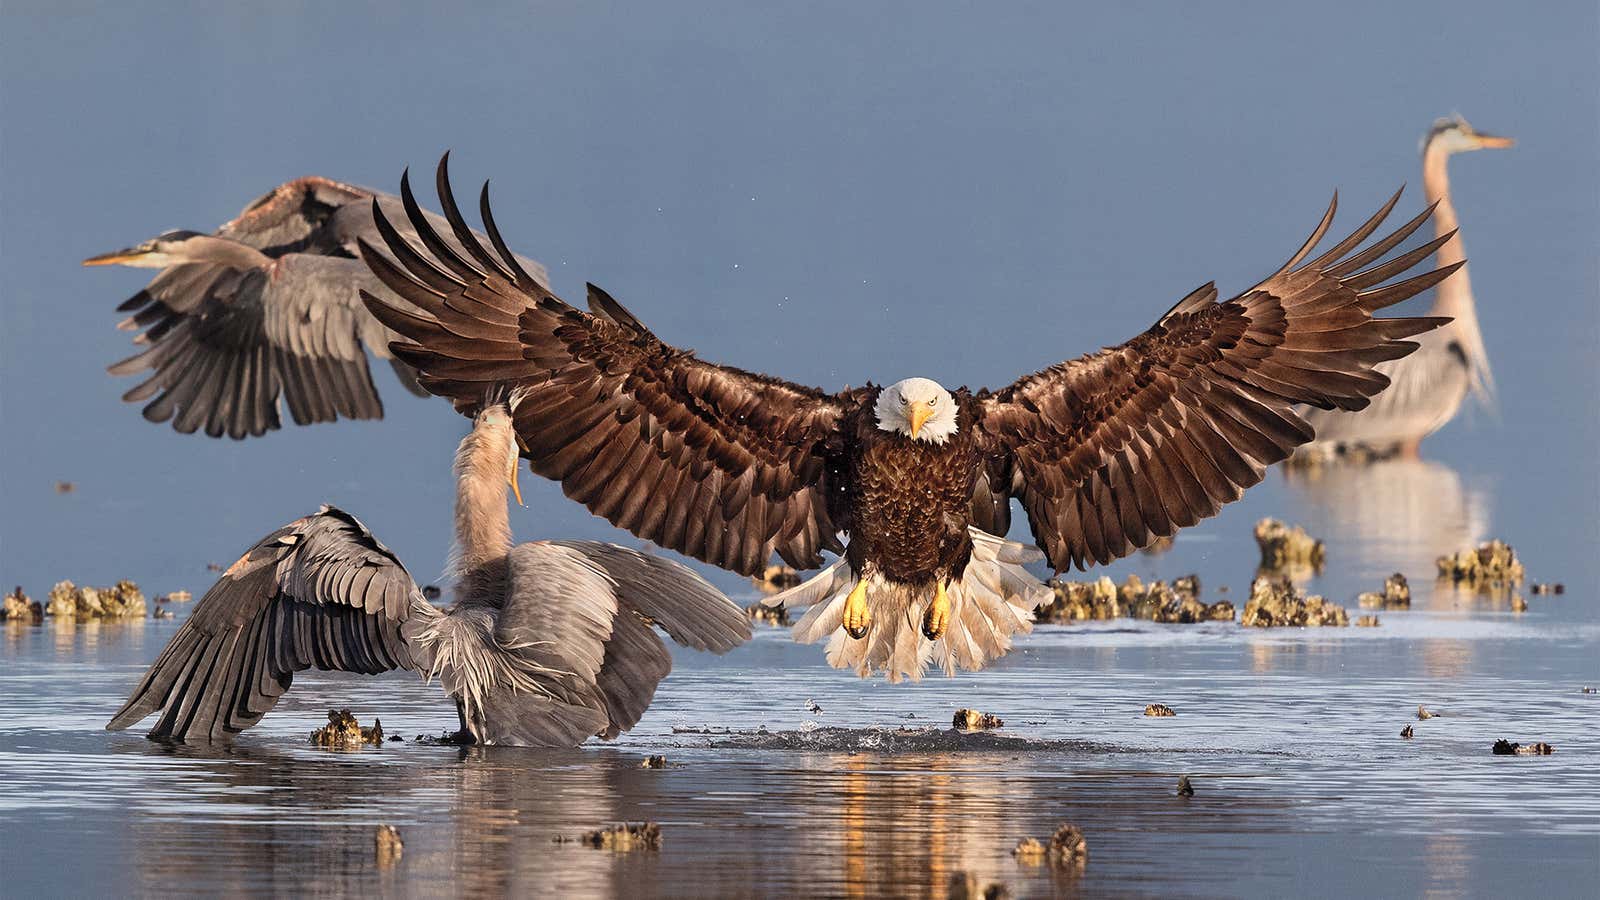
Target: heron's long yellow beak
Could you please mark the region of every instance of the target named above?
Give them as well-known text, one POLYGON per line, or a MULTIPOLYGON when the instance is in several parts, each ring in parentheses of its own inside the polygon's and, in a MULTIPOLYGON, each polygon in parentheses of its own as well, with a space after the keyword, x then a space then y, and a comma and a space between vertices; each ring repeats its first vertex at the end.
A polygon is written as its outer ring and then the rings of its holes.
POLYGON ((131 248, 93 256, 82 261, 82 266, 100 266, 118 264, 129 264, 147 252, 136 248, 131 248))
POLYGON ((519 460, 514 458, 508 472, 508 480, 516 501, 519 506, 526 506, 520 493, 520 487, 517 479, 519 464, 519 460))
POLYGON ((1514 147, 1516 142, 1514 138, 1480 133, 1475 133, 1474 137, 1481 148, 1500 149, 1514 147))
POLYGON ((933 408, 928 404, 921 401, 913 401, 910 405, 910 414, 909 418, 912 438, 915 439, 926 422, 933 414, 933 408))

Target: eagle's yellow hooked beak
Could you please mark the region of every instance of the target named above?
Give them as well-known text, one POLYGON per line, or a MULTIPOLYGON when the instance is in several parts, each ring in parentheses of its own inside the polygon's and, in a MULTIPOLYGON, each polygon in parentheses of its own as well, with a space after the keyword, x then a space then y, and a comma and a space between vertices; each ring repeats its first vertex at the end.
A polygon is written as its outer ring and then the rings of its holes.
POLYGON ((925 423, 934 413, 931 405, 922 401, 913 401, 910 405, 910 412, 909 419, 912 439, 916 439, 925 423))
POLYGON ((513 457, 511 465, 508 471, 508 480, 516 501, 519 506, 526 506, 521 495, 517 477, 520 459, 513 457))

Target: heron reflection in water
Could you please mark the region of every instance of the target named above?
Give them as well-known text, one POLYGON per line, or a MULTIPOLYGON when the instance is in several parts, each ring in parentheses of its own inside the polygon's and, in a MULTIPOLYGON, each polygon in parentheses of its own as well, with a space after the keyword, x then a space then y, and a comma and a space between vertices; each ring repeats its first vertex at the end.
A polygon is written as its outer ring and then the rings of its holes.
MULTIPOLYGON (((1354 449, 1379 456, 1417 457, 1419 443, 1456 417, 1469 391, 1486 407, 1494 402, 1494 382, 1478 321, 1460 233, 1441 245, 1436 258, 1440 266, 1459 265, 1459 269, 1434 287, 1434 301, 1427 315, 1452 318, 1448 324, 1412 338, 1422 346, 1409 356, 1377 365, 1392 385, 1374 397, 1369 407, 1356 412, 1303 408, 1299 414, 1315 428, 1317 440, 1300 448, 1295 455, 1301 461, 1329 458, 1354 449)), ((1512 147, 1514 139, 1480 132, 1459 116, 1438 120, 1423 143, 1423 179, 1427 201, 1436 205, 1432 223, 1437 237, 1446 237, 1460 225, 1451 193, 1447 163, 1452 155, 1475 150, 1512 147)))
POLYGON ((400 668, 438 679, 456 701, 464 741, 489 744, 572 746, 595 734, 610 739, 638 722, 671 667, 671 656, 651 626, 658 626, 682 646, 722 653, 748 640, 751 628, 742 610, 681 564, 605 543, 543 540, 512 546, 507 493, 516 492, 517 447, 506 400, 487 402, 456 454, 455 544, 450 558, 457 602, 446 612, 431 605, 398 559, 352 516, 331 506, 272 532, 230 567, 202 599, 107 728, 119 731, 160 710, 152 738, 202 743, 224 740, 257 722, 290 686, 295 672, 313 668, 374 674, 400 668))
POLYGON ((1362 466, 1326 466, 1286 470, 1291 498, 1305 510, 1296 517, 1313 533, 1351 546, 1359 572, 1364 578, 1380 578, 1395 571, 1432 578, 1436 558, 1484 541, 1490 518, 1489 491, 1468 485, 1457 471, 1437 461, 1397 458, 1362 466))

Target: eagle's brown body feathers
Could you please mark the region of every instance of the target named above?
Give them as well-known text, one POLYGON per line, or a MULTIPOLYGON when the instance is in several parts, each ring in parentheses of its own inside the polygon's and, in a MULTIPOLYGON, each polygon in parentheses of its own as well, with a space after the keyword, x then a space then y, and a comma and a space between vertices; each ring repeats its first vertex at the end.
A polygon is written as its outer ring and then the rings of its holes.
POLYGON ((1361 250, 1397 202, 1398 193, 1356 231, 1316 258, 1306 261, 1331 224, 1335 203, 1292 259, 1260 284, 1225 302, 1211 284, 1194 291, 1133 340, 1028 375, 998 391, 942 393, 959 408, 954 431, 931 441, 893 430, 874 414, 880 388, 827 392, 703 361, 661 341, 610 296, 590 285, 587 313, 565 303, 520 268, 494 225, 484 192, 479 207, 493 251, 478 242, 456 206, 442 161, 437 182, 442 206, 462 254, 435 233, 403 180, 402 198, 420 247, 373 209, 390 257, 363 243, 363 258, 409 308, 364 296, 375 317, 408 339, 392 345, 395 356, 418 369, 422 386, 471 413, 495 385, 516 387, 515 425, 529 464, 599 516, 663 547, 748 575, 763 569, 773 552, 798 569, 819 567, 823 550, 845 554, 846 570, 829 570, 801 592, 829 610, 813 623, 821 635, 837 625, 833 606, 846 576, 883 584, 914 605, 922 587, 950 580, 956 625, 980 608, 995 640, 931 649, 892 635, 878 635, 829 657, 867 672, 888 659, 915 675, 926 658, 973 667, 1004 652, 1033 591, 1021 587, 1018 550, 976 538, 969 525, 1003 536, 1013 498, 1021 503, 1039 547, 1056 570, 1106 563, 1214 514, 1314 434, 1293 407, 1360 409, 1388 383, 1375 366, 1415 350, 1411 337, 1443 323, 1440 319, 1375 317, 1373 313, 1430 287, 1455 270, 1450 265, 1395 281, 1431 254, 1449 235, 1385 259, 1430 216, 1431 208, 1361 250))
POLYGON ((960 430, 942 446, 879 429, 872 408, 879 388, 873 390, 843 424, 847 440, 840 464, 845 474, 830 515, 851 537, 845 555, 857 573, 880 574, 891 581, 930 588, 935 581, 962 576, 973 548, 967 532, 981 458, 973 439, 971 423, 975 407, 968 399, 958 415, 960 430))

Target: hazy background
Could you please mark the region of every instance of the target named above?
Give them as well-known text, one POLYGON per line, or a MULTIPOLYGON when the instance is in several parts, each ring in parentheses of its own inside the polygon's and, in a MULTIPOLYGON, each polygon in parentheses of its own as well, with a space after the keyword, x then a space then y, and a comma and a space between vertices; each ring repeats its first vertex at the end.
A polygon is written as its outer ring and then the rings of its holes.
MULTIPOLYGON (((426 173, 447 147, 462 185, 494 177, 499 224, 513 246, 547 263, 557 292, 577 300, 587 279, 606 287, 668 340, 718 360, 829 387, 924 374, 950 384, 990 385, 1135 334, 1192 287, 1214 278, 1230 294, 1272 270, 1295 248, 1339 187, 1349 227, 1407 181, 1402 220, 1422 203, 1417 143, 1435 117, 1459 110, 1481 129, 1518 137, 1515 151, 1457 157, 1452 172, 1483 325, 1503 396, 1500 417, 1467 416, 1425 445, 1430 456, 1500 486, 1494 533, 1551 536, 1523 554, 1589 560, 1596 540, 1597 342, 1600 216, 1597 5, 1478 2, 1195 6, 812 3, 779 13, 731 5, 522 4, 467 11, 443 4, 92 4, 6 0, 0 19, 0 582, 40 593, 61 577, 97 583, 130 576, 156 591, 209 584, 205 562, 227 562, 271 528, 330 500, 358 514, 427 581, 440 571, 448 538, 449 458, 466 424, 442 402, 411 399, 381 370, 387 420, 295 428, 243 443, 177 435, 117 399, 136 382, 102 371, 132 351, 112 309, 151 273, 78 267, 79 260, 180 226, 209 230, 281 180, 313 173, 392 191, 405 165, 426 173), (75 494, 55 495, 55 480, 76 481, 75 494)), ((513 517, 518 536, 624 537, 525 473, 530 509, 513 517)), ((1201 529, 1246 529, 1255 516, 1249 497, 1201 529)))

